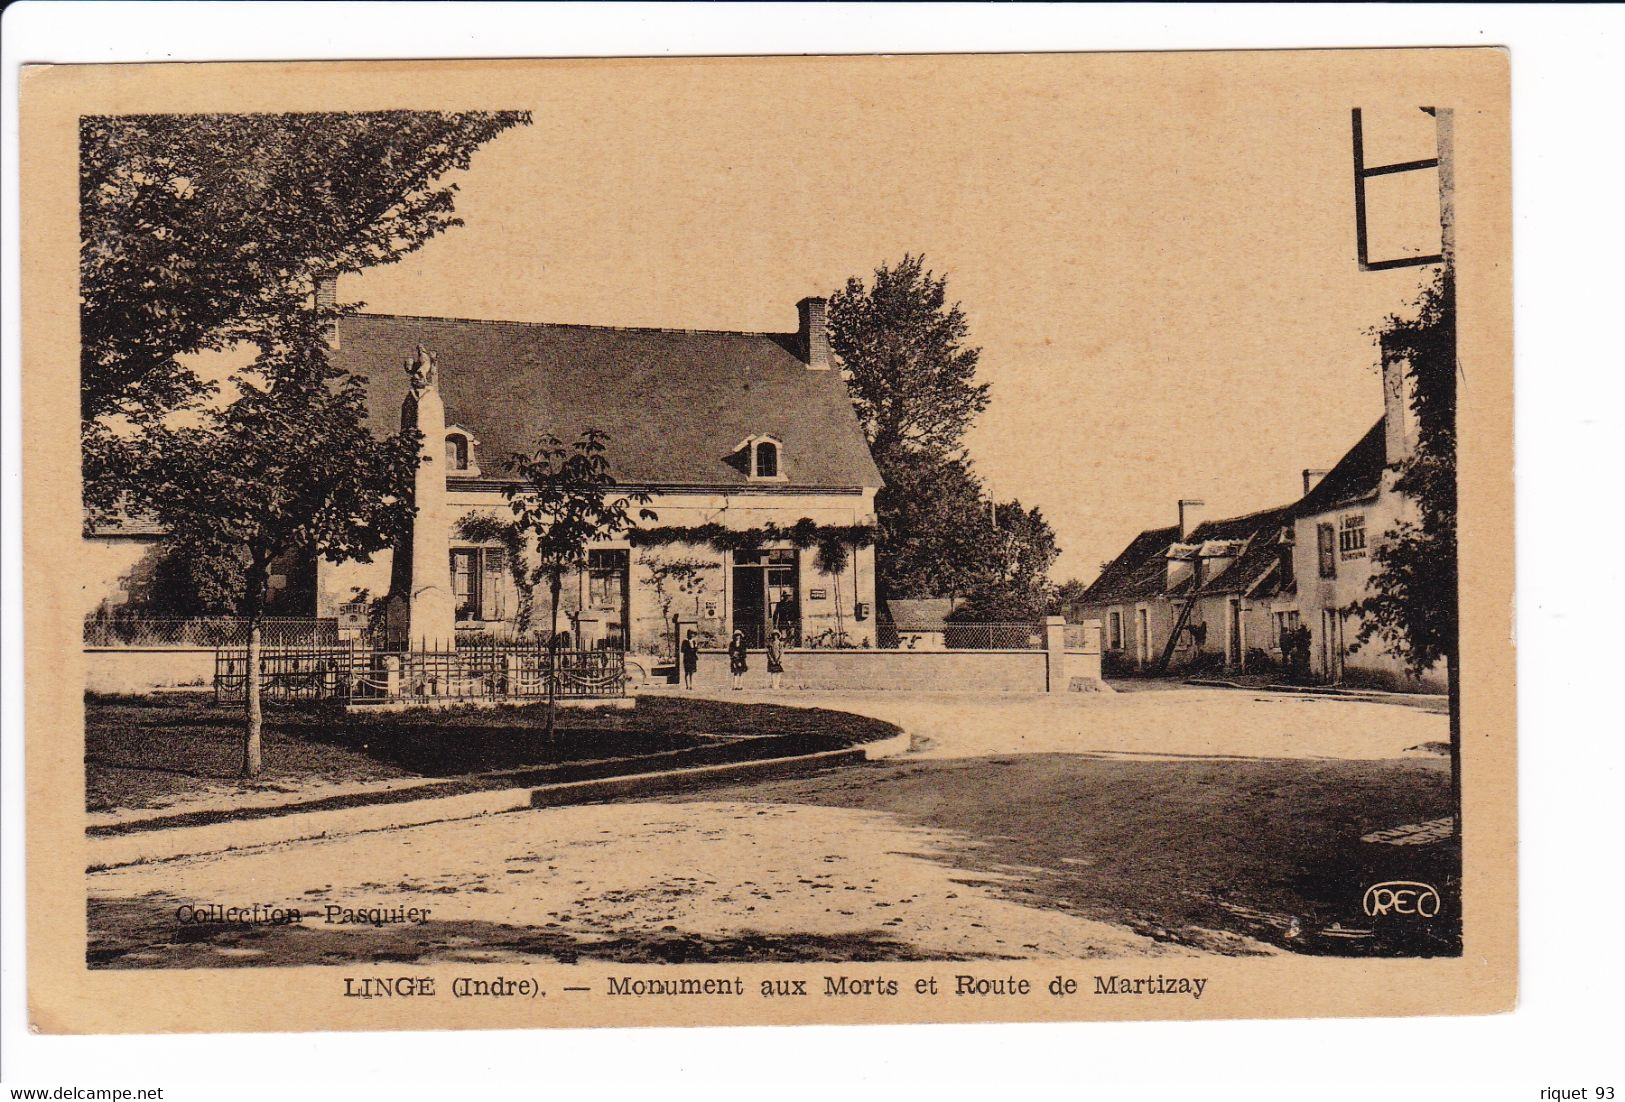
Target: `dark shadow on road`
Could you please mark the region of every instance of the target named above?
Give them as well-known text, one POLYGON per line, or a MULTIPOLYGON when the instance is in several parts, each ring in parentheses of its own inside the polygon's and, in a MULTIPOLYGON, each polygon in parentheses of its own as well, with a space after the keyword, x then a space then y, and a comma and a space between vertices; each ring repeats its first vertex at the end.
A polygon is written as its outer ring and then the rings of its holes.
POLYGON ((544 928, 523 928, 481 921, 441 921, 383 926, 364 931, 325 925, 318 910, 302 924, 182 924, 176 918, 177 899, 153 897, 89 901, 87 964, 91 969, 263 967, 392 963, 484 963, 535 958, 561 962, 604 961, 631 964, 742 962, 863 962, 967 959, 934 952, 927 954, 878 930, 840 936, 745 932, 723 937, 702 936, 673 928, 643 935, 596 939, 544 928))
POLYGON ((1327 955, 1423 956, 1460 955, 1459 854, 1449 843, 1403 846, 1361 842, 1363 834, 1449 815, 1448 774, 1437 759, 1380 760, 1188 759, 1149 761, 1083 755, 1037 754, 870 765, 824 775, 721 788, 674 800, 764 800, 891 813, 902 822, 942 832, 959 846, 934 858, 987 876, 980 886, 1027 906, 1061 910, 1127 927, 1154 938, 1217 952, 1245 951, 1239 938, 1254 938, 1294 952, 1327 955), (1365 916, 1362 903, 1368 886, 1390 880, 1420 881, 1438 888, 1444 907, 1435 918, 1365 916))

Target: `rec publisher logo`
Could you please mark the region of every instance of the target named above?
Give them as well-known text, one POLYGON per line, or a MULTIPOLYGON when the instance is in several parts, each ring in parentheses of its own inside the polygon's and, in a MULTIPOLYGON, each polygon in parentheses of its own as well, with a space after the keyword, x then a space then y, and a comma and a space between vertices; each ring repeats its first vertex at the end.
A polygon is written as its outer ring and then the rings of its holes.
POLYGON ((1362 903, 1364 913, 1370 917, 1397 915, 1431 918, 1437 915, 1441 908, 1441 901, 1438 891, 1430 885, 1419 882, 1393 881, 1373 885, 1366 890, 1362 903))

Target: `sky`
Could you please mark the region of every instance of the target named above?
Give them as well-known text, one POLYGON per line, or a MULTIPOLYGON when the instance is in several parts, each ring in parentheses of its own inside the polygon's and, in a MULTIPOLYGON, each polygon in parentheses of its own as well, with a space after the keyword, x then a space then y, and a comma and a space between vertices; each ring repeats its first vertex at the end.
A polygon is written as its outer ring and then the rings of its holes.
MULTIPOLYGON (((1063 551, 1052 576, 1088 580, 1141 529, 1174 523, 1179 497, 1203 498, 1210 518, 1288 503, 1301 492, 1301 470, 1331 467, 1382 412, 1372 327, 1413 298, 1424 268, 1362 274, 1355 263, 1349 107, 1365 109, 1368 164, 1433 156, 1430 88, 1374 78, 1341 55, 1202 54, 952 58, 747 59, 713 62, 562 63, 519 71, 474 106, 530 108, 534 124, 499 136, 457 177, 460 226, 399 263, 344 278, 339 297, 381 312, 629 326, 793 332, 796 301, 920 252, 964 309, 992 401, 967 438, 971 454, 996 497, 1042 508, 1063 551)), ((1372 257, 1437 251, 1436 176, 1426 172, 1372 181, 1372 257)))

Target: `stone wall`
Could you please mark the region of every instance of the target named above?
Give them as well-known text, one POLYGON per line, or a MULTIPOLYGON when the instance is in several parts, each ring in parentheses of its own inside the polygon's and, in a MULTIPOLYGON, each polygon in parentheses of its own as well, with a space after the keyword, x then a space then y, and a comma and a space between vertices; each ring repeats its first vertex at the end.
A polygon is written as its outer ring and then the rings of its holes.
POLYGON ((144 693, 159 689, 212 686, 215 666, 214 649, 169 647, 138 648, 121 647, 117 648, 86 648, 84 652, 86 665, 85 690, 94 693, 115 694, 144 693))

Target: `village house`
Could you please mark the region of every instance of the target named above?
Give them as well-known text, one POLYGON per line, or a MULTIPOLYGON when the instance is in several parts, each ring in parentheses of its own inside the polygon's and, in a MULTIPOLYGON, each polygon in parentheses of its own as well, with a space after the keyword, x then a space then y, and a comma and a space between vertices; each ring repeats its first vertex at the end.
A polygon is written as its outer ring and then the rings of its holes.
MULTIPOLYGON (((589 428, 603 432, 617 489, 646 491, 655 519, 638 519, 636 529, 588 548, 586 569, 567 580, 561 595, 561 626, 579 647, 612 646, 653 654, 670 653, 673 627, 680 620, 709 645, 722 645, 735 629, 758 647, 775 626, 796 646, 875 645, 874 496, 882 484, 839 371, 832 365, 823 298, 801 300, 797 331, 784 333, 629 328, 372 314, 344 317, 333 334, 335 365, 367 379, 369 414, 380 434, 413 423, 425 436, 415 495, 417 511, 409 544, 365 562, 283 563, 275 578, 277 614, 334 619, 351 628, 388 620, 394 644, 451 646, 439 624, 450 623, 457 639, 475 634, 509 637, 548 628, 547 588, 527 592, 505 489, 516 481, 504 463, 549 432, 568 444, 589 428)), ((138 606, 160 534, 113 525, 87 540, 104 559, 104 593, 88 595, 87 610, 138 606)), ((317 294, 336 294, 330 281, 317 294)))
POLYGON ((1107 668, 1147 670, 1159 664, 1171 633, 1179 632, 1168 665, 1172 670, 1206 662, 1238 672, 1285 668, 1295 633, 1307 628, 1308 674, 1325 682, 1443 691, 1442 669, 1414 678, 1378 639, 1359 644, 1359 618, 1352 607, 1369 594, 1373 549, 1399 522, 1416 519, 1414 503, 1394 489, 1399 467, 1416 446, 1408 363, 1382 350, 1383 416, 1329 471, 1303 471, 1304 495, 1295 504, 1216 522, 1195 523, 1201 502, 1181 501, 1179 525, 1143 531, 1112 561, 1067 614, 1074 621, 1097 619, 1102 622, 1103 660, 1107 668), (1194 588, 1196 604, 1186 615, 1194 588))
POLYGON ((1074 623, 1098 619, 1102 628, 1103 662, 1121 669, 1149 669, 1162 663, 1170 638, 1176 639, 1166 665, 1172 669, 1204 664, 1242 669, 1267 657, 1279 660, 1279 641, 1273 630, 1276 601, 1293 593, 1292 516, 1290 506, 1214 521, 1201 520, 1203 502, 1189 498, 1178 502, 1179 524, 1142 532, 1113 560, 1066 614, 1074 623))

